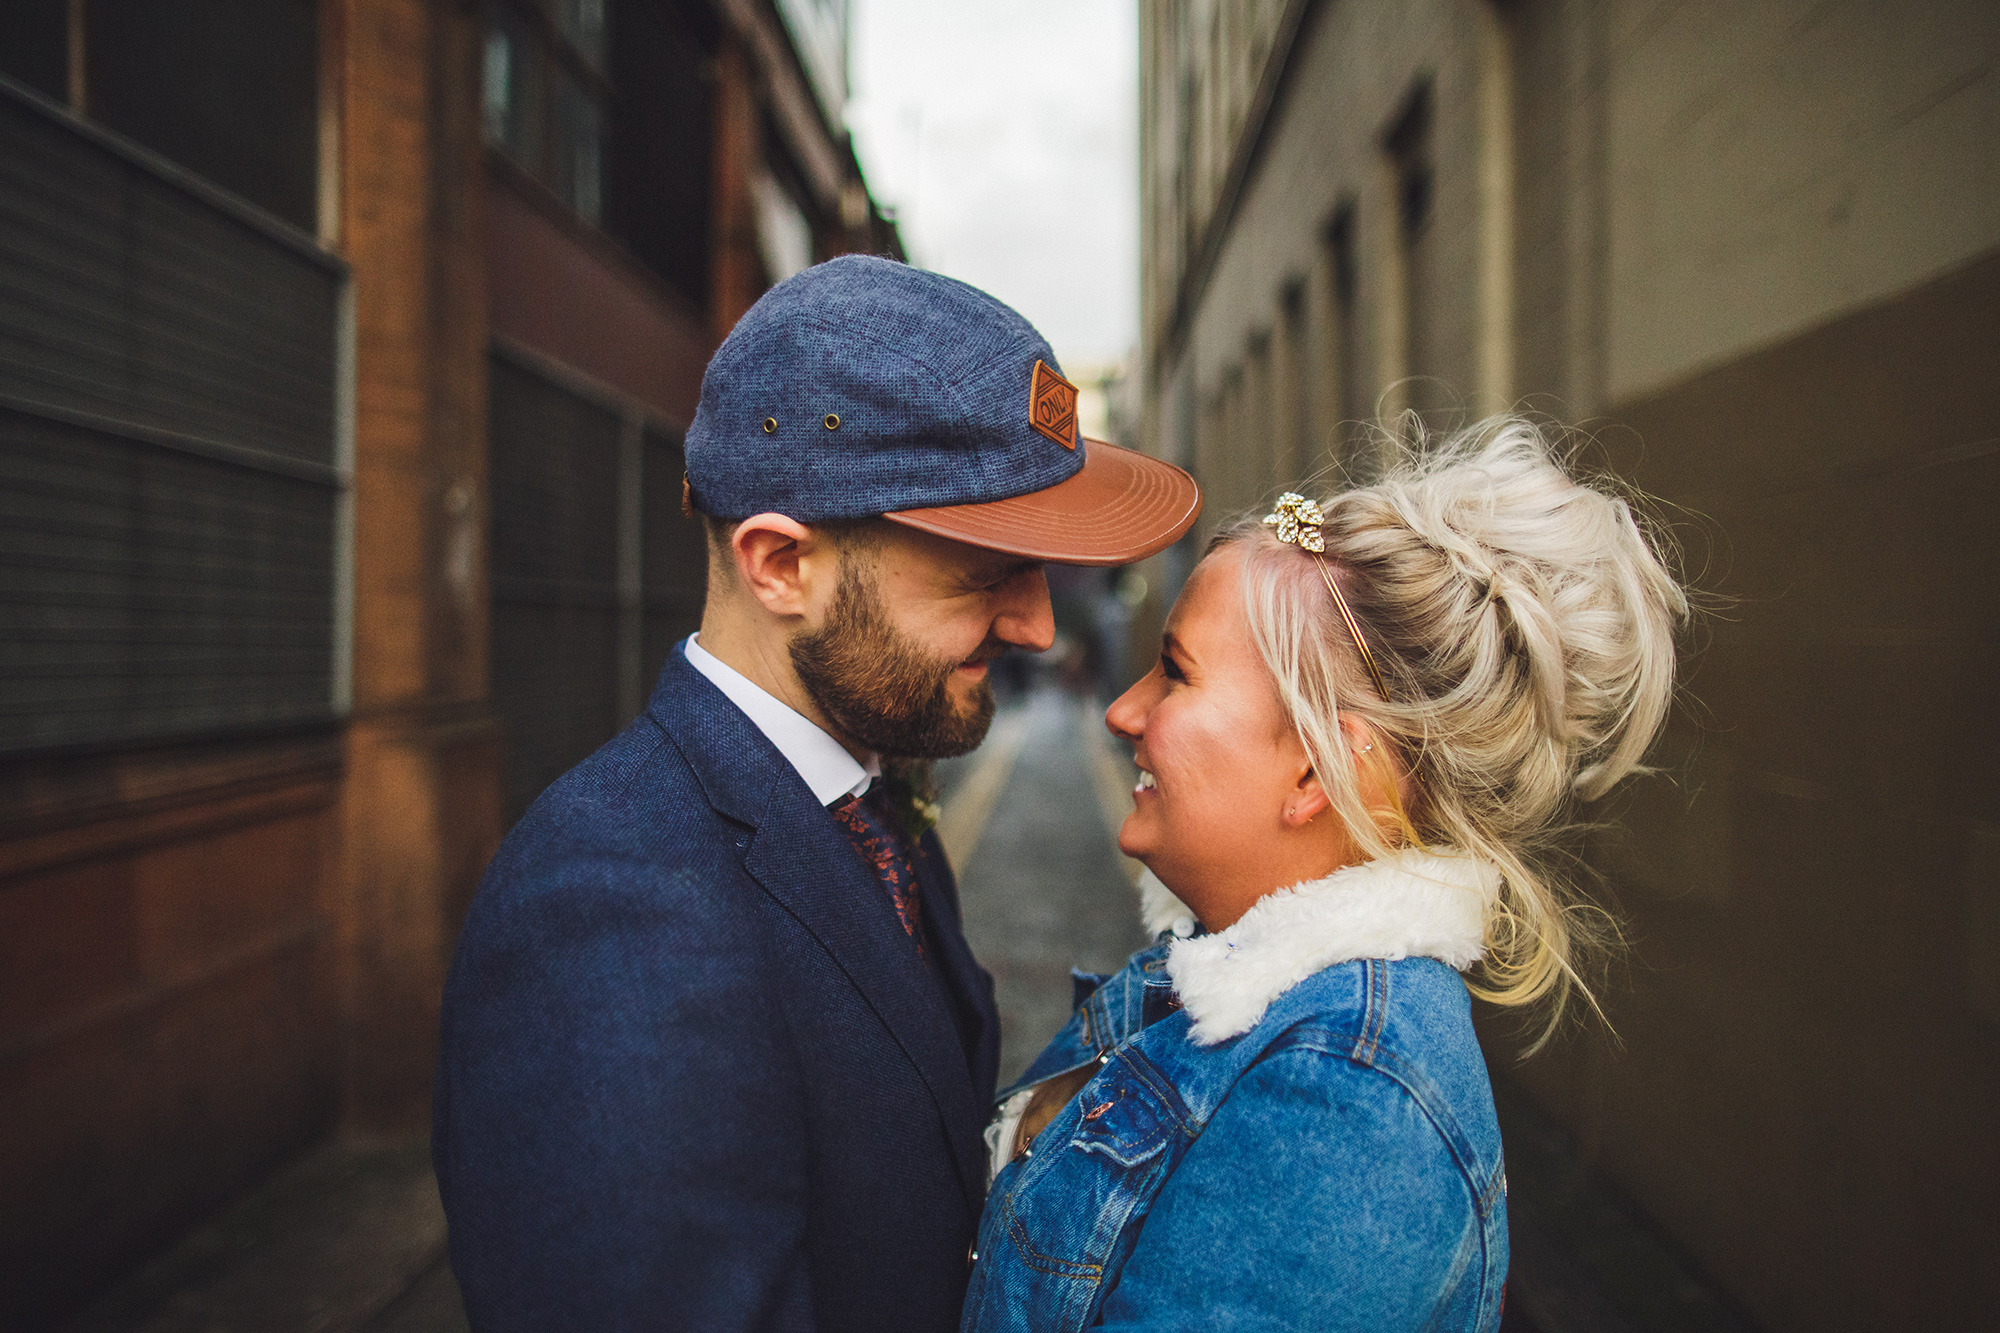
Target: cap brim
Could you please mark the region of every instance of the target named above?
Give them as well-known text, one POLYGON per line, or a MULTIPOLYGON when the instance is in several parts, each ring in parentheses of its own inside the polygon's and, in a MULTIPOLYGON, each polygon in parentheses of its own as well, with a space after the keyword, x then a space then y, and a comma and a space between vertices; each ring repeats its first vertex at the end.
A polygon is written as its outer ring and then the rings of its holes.
POLYGON ((882 517, 908 527, 986 549, 1061 564, 1109 566, 1131 563, 1165 548, 1185 534, 1200 513, 1202 502, 1195 480, 1181 469, 1147 454, 1087 438, 1084 467, 1069 479, 1042 490, 1004 500, 888 513, 882 517))

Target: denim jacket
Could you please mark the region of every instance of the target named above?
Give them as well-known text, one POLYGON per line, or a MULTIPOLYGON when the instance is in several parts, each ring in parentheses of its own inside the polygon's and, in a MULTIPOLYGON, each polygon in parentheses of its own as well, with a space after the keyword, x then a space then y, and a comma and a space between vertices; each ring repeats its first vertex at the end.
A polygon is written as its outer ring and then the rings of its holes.
POLYGON ((982 1220, 962 1328, 967 1333, 1118 1329, 1496 1330, 1507 1266, 1504 1171, 1490 1088, 1470 1022, 1468 992, 1454 972, 1478 958, 1492 875, 1462 859, 1408 851, 1267 897, 1225 932, 1191 938, 1191 916, 1109 979, 1079 976, 1075 1015, 1001 1102, 1049 1078, 1095 1063, 1097 1073, 995 1178, 982 1220))

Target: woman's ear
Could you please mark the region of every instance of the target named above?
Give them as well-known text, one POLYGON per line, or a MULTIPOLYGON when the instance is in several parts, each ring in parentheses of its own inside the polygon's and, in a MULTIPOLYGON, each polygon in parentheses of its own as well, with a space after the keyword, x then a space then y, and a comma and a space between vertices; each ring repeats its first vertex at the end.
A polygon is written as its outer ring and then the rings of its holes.
POLYGON ((1363 720, 1347 712, 1343 712, 1339 720, 1341 729, 1353 762, 1357 767, 1367 762, 1376 747, 1373 729, 1363 720))
MULTIPOLYGON (((1283 817, 1287 827, 1302 826, 1331 807, 1331 800, 1321 784, 1317 772, 1307 763, 1301 766, 1291 791, 1288 795, 1283 817)), ((1372 729, 1360 719, 1344 714, 1341 719, 1341 728, 1350 761, 1358 768, 1370 762, 1376 748, 1372 729)))
POLYGON ((1321 786, 1314 770, 1308 766, 1303 771, 1287 798, 1281 821, 1289 828, 1302 827, 1330 808, 1330 801, 1321 786))
POLYGON ((1302 827, 1330 808, 1331 801, 1321 785, 1316 771, 1304 754, 1304 746, 1298 745, 1299 762, 1291 788, 1286 795, 1283 822, 1287 828, 1302 827))

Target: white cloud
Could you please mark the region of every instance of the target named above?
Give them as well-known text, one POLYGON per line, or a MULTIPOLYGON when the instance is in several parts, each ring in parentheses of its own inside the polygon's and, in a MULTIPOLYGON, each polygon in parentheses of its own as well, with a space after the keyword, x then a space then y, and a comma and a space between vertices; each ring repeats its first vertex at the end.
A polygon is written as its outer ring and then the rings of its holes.
POLYGON ((854 0, 848 121, 876 199, 895 207, 914 261, 986 289, 1020 310, 1048 337, 1059 359, 1073 366, 1120 359, 1137 340, 1136 5, 1130 0, 854 0))

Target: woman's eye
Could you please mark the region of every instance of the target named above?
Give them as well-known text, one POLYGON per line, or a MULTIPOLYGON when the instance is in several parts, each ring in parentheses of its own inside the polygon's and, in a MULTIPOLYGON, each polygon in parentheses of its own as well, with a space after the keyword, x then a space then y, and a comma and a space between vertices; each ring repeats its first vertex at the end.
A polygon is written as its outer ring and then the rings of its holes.
POLYGON ((1163 674, 1170 680, 1178 682, 1185 682, 1185 675, 1171 657, 1161 654, 1160 663, 1163 674))

